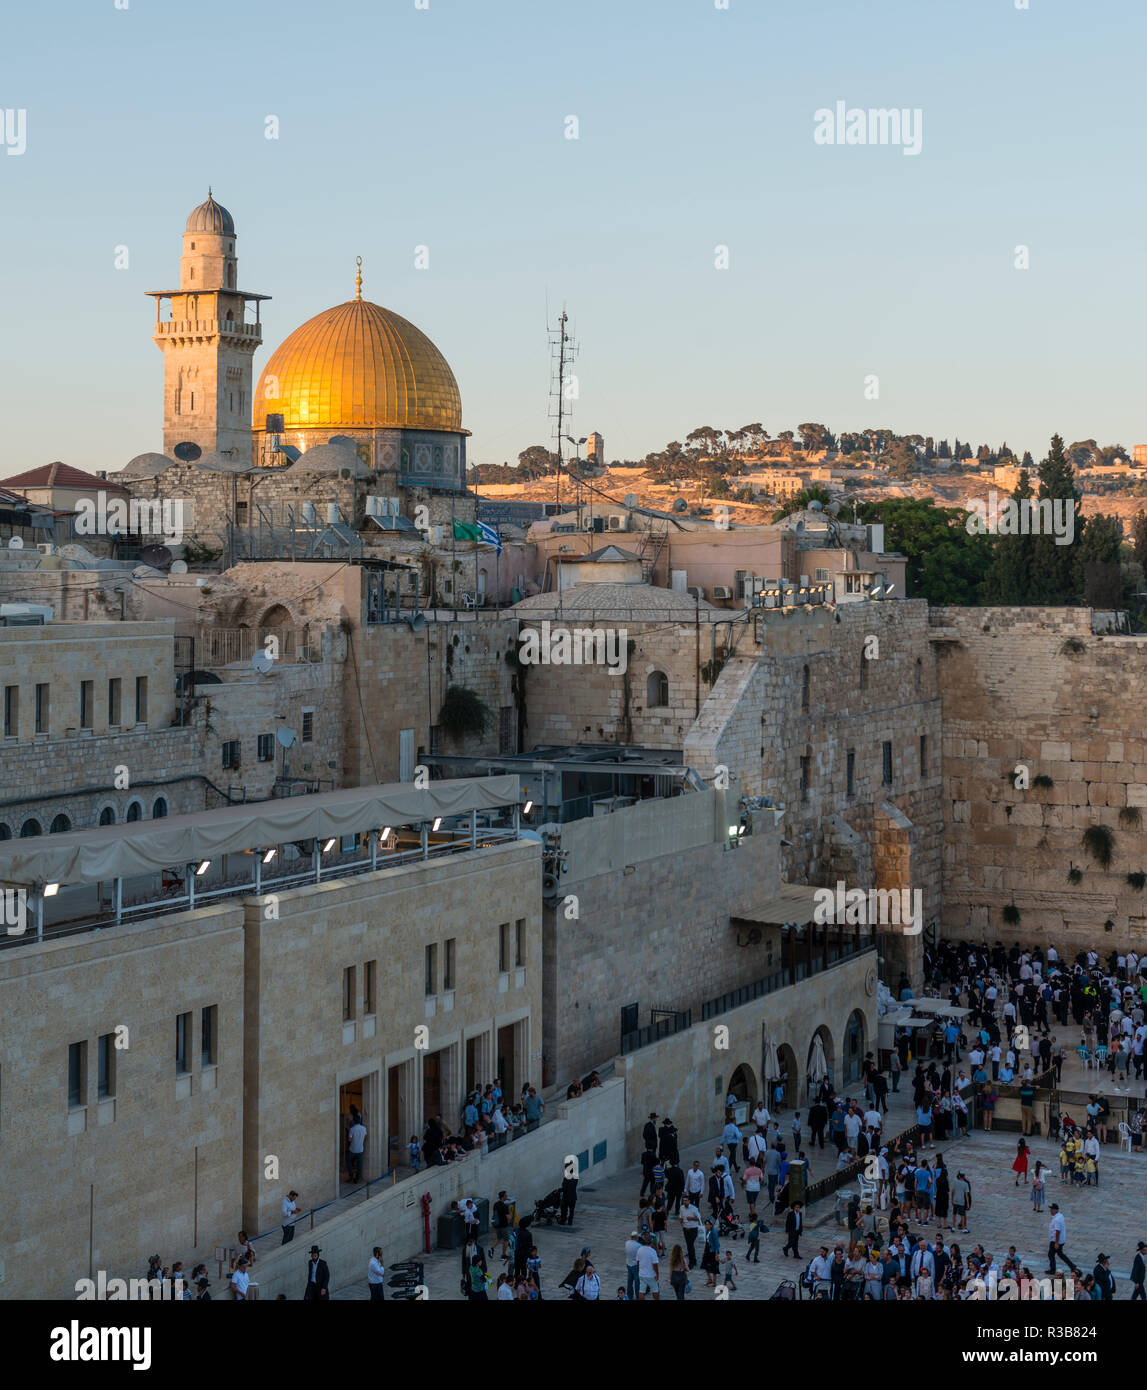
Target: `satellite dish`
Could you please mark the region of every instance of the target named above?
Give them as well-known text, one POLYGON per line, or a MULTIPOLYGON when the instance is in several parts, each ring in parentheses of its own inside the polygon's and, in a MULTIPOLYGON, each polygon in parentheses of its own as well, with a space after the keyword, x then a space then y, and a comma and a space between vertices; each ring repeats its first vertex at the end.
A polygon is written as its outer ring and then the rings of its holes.
POLYGON ((14 536, 9 539, 8 548, 12 550, 20 550, 24 548, 24 543, 23 539, 17 536, 14 536))
POLYGON ((251 659, 251 667, 256 673, 264 675, 271 671, 274 665, 274 659, 267 650, 261 649, 254 653, 251 659))
POLYGON ((171 565, 169 573, 180 575, 188 573, 188 564, 183 560, 174 560, 171 565))
POLYGON ((295 731, 282 726, 276 730, 276 738, 279 745, 285 749, 292 747, 297 741, 297 735, 295 731))
POLYGON ((823 505, 819 500, 813 499, 808 504, 808 510, 816 512, 819 512, 823 510, 823 505))
POLYGON ((412 632, 421 632, 426 626, 426 619, 424 614, 420 610, 405 620, 412 632))
POLYGON ((169 567, 172 560, 172 553, 168 547, 156 544, 143 547, 140 551, 138 558, 140 562, 157 569, 164 569, 169 567))
POLYGON ((635 494, 626 494, 624 501, 625 506, 631 508, 635 508, 640 505, 638 496, 635 494))
POLYGON ((193 462, 200 458, 202 451, 199 445, 189 441, 177 444, 173 449, 174 457, 180 461, 193 462))
POLYGON ((829 514, 835 517, 838 516, 841 509, 841 504, 839 500, 833 500, 826 509, 829 514))

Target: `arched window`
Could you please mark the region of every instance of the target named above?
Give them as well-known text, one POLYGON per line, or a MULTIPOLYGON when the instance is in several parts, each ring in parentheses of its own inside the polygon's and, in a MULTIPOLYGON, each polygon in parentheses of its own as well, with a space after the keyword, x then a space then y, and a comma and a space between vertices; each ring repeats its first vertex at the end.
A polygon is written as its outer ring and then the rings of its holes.
POLYGON ((810 707, 810 668, 806 663, 803 667, 802 676, 801 707, 803 711, 808 711, 810 707))
POLYGON ((23 823, 20 833, 20 838, 36 837, 42 834, 42 827, 39 821, 34 819, 29 819, 23 823))
POLYGON ((229 263, 227 269, 227 287, 233 289, 235 286, 235 268, 233 264, 229 263))
POLYGON ((914 693, 917 697, 921 694, 922 684, 922 660, 918 657, 915 662, 914 673, 914 693))
POLYGON ((864 647, 862 647, 860 658, 859 684, 861 689, 867 688, 868 672, 868 658, 864 647))
POLYGON ((140 802, 136 801, 132 801, 128 807, 125 819, 128 823, 140 821, 142 818, 142 806, 140 802))
POLYGON ((10 828, 6 823, 0 822, 0 841, 8 840, 12 838, 12 833, 10 828))
POLYGON ((62 813, 56 816, 51 823, 50 829, 50 833, 54 834, 68 832, 71 828, 71 823, 69 817, 62 813))
POLYGON ((165 818, 168 813, 168 807, 165 797, 158 797, 153 805, 152 812, 152 818, 155 819, 165 818))
POLYGON ((113 807, 107 806, 100 813, 98 822, 100 826, 113 825, 116 823, 116 814, 113 807))
POLYGON ((647 708, 666 707, 669 703, 669 685, 667 675, 659 670, 650 673, 647 680, 647 708))

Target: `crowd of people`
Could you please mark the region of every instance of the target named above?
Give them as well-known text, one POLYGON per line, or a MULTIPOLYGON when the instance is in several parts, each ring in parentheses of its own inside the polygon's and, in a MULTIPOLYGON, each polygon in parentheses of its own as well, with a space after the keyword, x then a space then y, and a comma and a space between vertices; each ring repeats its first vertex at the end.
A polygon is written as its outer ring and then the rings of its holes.
POLYGON ((512 1102, 504 1096, 500 1078, 496 1077, 491 1082, 468 1092, 455 1131, 449 1131, 441 1114, 432 1115, 426 1123, 421 1137, 412 1134, 408 1146, 408 1160, 412 1171, 418 1172, 422 1166, 442 1165, 463 1157, 470 1152, 492 1149, 537 1126, 543 1118, 545 1102, 531 1083, 524 1082, 518 1102, 512 1102))

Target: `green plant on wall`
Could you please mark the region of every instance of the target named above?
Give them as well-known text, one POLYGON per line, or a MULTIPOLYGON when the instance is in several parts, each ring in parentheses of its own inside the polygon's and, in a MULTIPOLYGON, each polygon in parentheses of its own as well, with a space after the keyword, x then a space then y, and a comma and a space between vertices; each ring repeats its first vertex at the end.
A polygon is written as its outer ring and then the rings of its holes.
POLYGON ((1021 916, 1020 910, 1014 903, 1004 904, 1002 915, 1004 922, 1011 925, 1017 924, 1020 920, 1021 916))
POLYGON ((1083 848, 1091 855, 1102 868, 1107 869, 1112 862, 1115 838, 1110 828, 1103 825, 1092 825, 1085 830, 1082 837, 1083 848))
POLYGON ((1073 866, 1069 868, 1067 876, 1068 882, 1072 884, 1078 884, 1082 881, 1083 873, 1079 868, 1073 866))
POLYGON ((1118 815, 1119 824, 1121 828, 1132 830, 1140 828, 1142 819, 1140 807, 1127 806, 1120 809, 1118 815))
POLYGON ((1053 779, 1049 776, 1041 774, 1032 779, 1032 788, 1051 788, 1055 785, 1053 779))
POLYGON ((482 738, 492 725, 494 716, 491 710, 474 691, 462 686, 451 685, 447 689, 439 715, 439 725, 450 737, 459 740, 469 737, 482 738))
POLYGON ((1147 884, 1147 873, 1140 871, 1130 872, 1126 875, 1126 880, 1129 886, 1137 891, 1142 891, 1147 884))

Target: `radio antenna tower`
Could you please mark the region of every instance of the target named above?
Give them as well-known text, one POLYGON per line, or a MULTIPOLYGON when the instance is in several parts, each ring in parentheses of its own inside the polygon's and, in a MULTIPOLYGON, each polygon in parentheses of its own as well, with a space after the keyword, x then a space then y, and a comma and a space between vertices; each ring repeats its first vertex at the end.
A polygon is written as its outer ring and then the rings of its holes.
POLYGON ((577 398, 577 379, 569 369, 577 353, 577 345, 567 332, 568 316, 564 304, 557 329, 550 330, 551 366, 550 405, 548 414, 555 422, 553 434, 556 439, 557 469, 555 503, 559 513, 563 437, 566 419, 572 412, 572 405, 566 403, 577 398))

